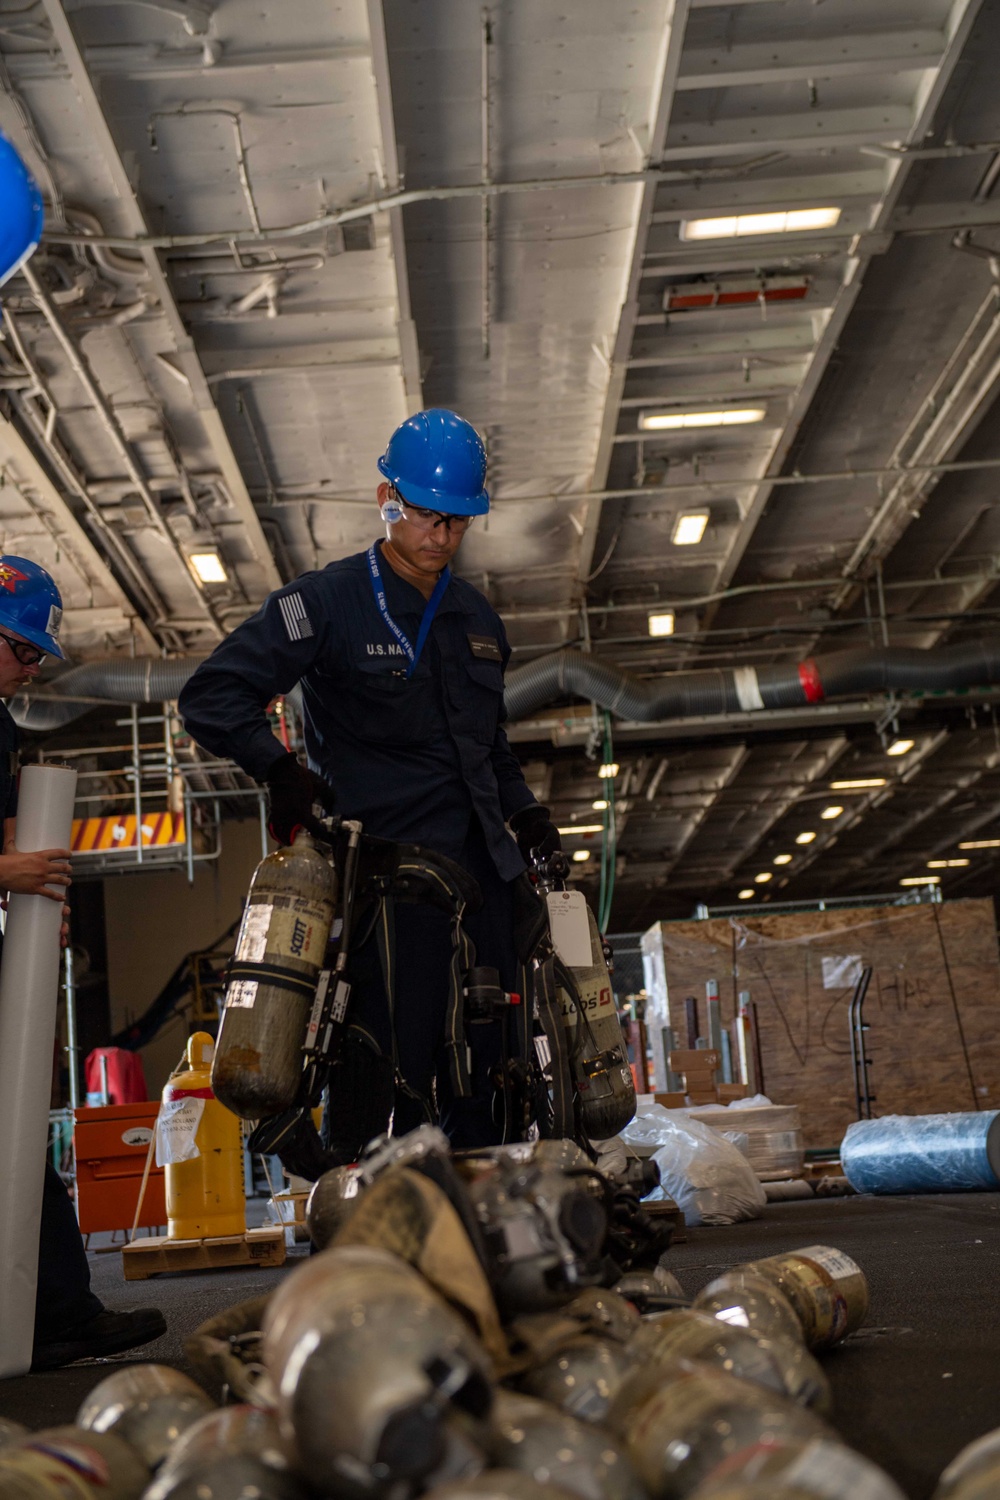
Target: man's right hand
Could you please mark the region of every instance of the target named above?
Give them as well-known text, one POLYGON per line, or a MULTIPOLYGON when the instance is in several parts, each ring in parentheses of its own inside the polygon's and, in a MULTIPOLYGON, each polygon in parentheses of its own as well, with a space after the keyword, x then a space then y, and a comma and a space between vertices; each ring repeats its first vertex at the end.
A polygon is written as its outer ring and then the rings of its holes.
POLYGON ((313 813, 314 803, 318 802, 332 813, 334 809, 332 790, 321 779, 300 763, 291 751, 269 766, 266 779, 269 793, 269 807, 268 830, 281 845, 291 844, 297 831, 302 828, 311 833, 322 835, 322 830, 313 813))
POLYGON ((64 902, 66 889, 71 883, 70 850, 54 849, 29 852, 19 851, 14 843, 8 843, 0 860, 0 886, 12 894, 41 895, 60 902, 64 902))

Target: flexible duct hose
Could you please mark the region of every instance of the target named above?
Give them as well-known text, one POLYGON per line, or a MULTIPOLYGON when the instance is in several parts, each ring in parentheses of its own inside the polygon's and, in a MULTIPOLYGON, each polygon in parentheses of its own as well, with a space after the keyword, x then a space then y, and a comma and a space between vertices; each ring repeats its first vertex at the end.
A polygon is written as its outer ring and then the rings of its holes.
POLYGON ((31 698, 22 694, 12 700, 10 710, 18 726, 37 732, 49 732, 64 726, 88 711, 93 705, 88 699, 104 700, 114 703, 149 703, 175 700, 203 657, 189 657, 172 660, 152 657, 100 659, 71 668, 45 685, 48 693, 67 696, 67 701, 61 702, 55 697, 31 698))
POLYGON ((932 650, 886 647, 845 650, 794 664, 674 673, 647 682, 576 651, 558 651, 507 673, 505 700, 509 719, 520 720, 556 698, 571 695, 587 699, 623 718, 638 722, 802 706, 833 698, 891 691, 944 691, 1000 683, 1000 639, 974 641, 932 650))
MULTIPOLYGON (((553 653, 507 673, 505 703, 509 720, 520 720, 557 698, 571 696, 588 699, 622 719, 645 722, 803 706, 828 699, 892 691, 946 691, 1000 683, 1000 640, 979 640, 931 650, 893 647, 851 649, 792 664, 673 673, 648 682, 572 649, 553 653)), ((49 732, 65 725, 89 710, 88 698, 120 703, 148 703, 174 700, 203 657, 167 660, 158 658, 109 658, 73 667, 47 685, 47 692, 68 699, 16 697, 9 706, 18 725, 37 732, 49 732)))

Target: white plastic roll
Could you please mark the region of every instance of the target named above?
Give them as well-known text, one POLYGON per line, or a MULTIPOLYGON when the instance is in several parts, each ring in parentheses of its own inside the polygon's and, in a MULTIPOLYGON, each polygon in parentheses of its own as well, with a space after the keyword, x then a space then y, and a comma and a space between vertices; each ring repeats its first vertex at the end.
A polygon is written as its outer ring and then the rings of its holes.
MULTIPOLYGON (((0 976, 0 1198, 0 1378, 27 1372, 31 1365, 39 1238, 60 967, 61 903, 42 896, 15 895, 10 897, 0 976)), ((28 765, 21 774, 16 831, 17 849, 28 852, 51 848, 70 848, 77 771, 52 765, 28 765)))

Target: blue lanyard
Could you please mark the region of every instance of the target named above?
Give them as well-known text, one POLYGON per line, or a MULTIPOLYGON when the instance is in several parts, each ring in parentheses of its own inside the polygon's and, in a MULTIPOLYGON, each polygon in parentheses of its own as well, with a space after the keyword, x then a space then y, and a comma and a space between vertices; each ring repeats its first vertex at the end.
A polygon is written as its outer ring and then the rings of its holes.
POLYGON ((371 582, 376 604, 386 624, 402 648, 409 661, 409 666, 406 675, 408 679, 412 677, 422 652, 439 605, 451 579, 449 567, 445 567, 425 607, 419 629, 415 648, 388 611, 376 547, 373 543, 367 552, 371 582))

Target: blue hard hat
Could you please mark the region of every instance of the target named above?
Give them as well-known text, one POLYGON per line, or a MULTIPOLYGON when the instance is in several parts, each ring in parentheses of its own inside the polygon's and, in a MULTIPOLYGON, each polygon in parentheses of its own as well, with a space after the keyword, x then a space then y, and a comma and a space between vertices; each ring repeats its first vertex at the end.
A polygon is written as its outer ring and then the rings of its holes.
POLYGON ((0 630, 9 629, 45 652, 65 661, 65 655, 57 640, 63 613, 60 593, 51 575, 37 563, 16 556, 2 555, 0 559, 0 630))
POLYGON ((42 198, 36 183, 12 145, 4 136, 0 134, 0 286, 16 272, 37 246, 42 232, 44 212, 42 198))
POLYGON ((473 426, 451 410, 432 408, 415 414, 402 423, 391 436, 385 453, 378 461, 378 469, 400 492, 402 498, 416 506, 449 515, 472 516, 485 514, 489 509, 489 497, 484 487, 487 458, 483 441, 473 426))

